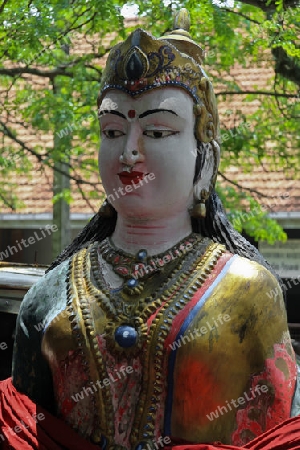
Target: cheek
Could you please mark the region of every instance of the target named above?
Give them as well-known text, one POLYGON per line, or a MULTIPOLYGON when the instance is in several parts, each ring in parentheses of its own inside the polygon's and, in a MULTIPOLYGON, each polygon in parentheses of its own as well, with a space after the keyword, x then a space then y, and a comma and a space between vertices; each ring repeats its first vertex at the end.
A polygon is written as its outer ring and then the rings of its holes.
POLYGON ((114 152, 110 151, 104 146, 100 148, 99 157, 99 169, 100 177, 105 188, 111 185, 114 179, 113 175, 111 174, 116 173, 117 170, 116 167, 118 163, 118 158, 114 152))
POLYGON ((106 142, 101 145, 99 153, 99 161, 100 169, 103 168, 106 170, 114 165, 119 163, 119 156, 118 148, 116 144, 111 142, 106 142))
POLYGON ((102 148, 101 148, 99 152, 99 164, 100 170, 101 170, 107 166, 107 164, 110 164, 110 160, 111 160, 109 153, 102 148))
POLYGON ((183 182, 182 178, 187 178, 187 180, 193 179, 195 169, 197 150, 196 148, 197 144, 195 138, 188 136, 183 136, 179 139, 175 139, 164 146, 163 141, 160 145, 160 148, 155 148, 150 157, 150 152, 147 152, 148 162, 151 159, 153 166, 158 170, 164 174, 165 178, 172 179, 179 183, 183 182))

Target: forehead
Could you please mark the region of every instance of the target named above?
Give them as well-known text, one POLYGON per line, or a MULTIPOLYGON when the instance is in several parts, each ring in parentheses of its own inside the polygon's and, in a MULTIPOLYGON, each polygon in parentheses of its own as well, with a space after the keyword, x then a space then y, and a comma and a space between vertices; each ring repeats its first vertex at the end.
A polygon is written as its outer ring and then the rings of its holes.
POLYGON ((129 110, 135 110, 139 115, 148 110, 161 109, 166 109, 171 110, 182 116, 193 114, 193 100, 190 95, 181 89, 175 88, 162 88, 160 89, 155 89, 151 91, 134 98, 124 92, 116 90, 110 90, 104 96, 100 105, 99 111, 106 110, 117 110, 121 112, 125 112, 129 110))

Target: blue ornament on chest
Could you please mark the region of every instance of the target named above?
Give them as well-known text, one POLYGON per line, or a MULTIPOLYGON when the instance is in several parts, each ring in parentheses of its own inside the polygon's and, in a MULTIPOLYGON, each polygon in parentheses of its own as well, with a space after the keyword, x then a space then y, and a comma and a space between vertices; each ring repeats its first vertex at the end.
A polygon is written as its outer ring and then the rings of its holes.
POLYGON ((133 346, 137 343, 138 335, 137 330, 133 327, 130 325, 125 324, 120 326, 115 330, 115 340, 121 348, 129 348, 133 346))

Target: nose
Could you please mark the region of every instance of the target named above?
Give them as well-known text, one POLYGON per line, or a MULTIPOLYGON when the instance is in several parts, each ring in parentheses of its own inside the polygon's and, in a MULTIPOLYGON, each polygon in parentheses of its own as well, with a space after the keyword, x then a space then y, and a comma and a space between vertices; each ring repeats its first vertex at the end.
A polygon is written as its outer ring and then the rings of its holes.
POLYGON ((139 153, 138 150, 134 149, 130 150, 131 149, 126 148, 122 154, 121 154, 119 159, 121 163, 131 166, 133 166, 137 162, 139 157, 139 153))
POLYGON ((125 147, 119 159, 121 163, 131 166, 135 165, 138 162, 144 161, 144 157, 142 151, 142 142, 141 144, 142 131, 136 122, 129 130, 128 137, 126 142, 125 147))

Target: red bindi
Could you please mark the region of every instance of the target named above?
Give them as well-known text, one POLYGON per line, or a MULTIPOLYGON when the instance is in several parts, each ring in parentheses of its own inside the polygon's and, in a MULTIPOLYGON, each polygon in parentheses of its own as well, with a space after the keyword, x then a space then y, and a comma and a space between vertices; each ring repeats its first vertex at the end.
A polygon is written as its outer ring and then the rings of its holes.
POLYGON ((135 110, 129 110, 128 113, 128 117, 131 119, 135 118, 136 112, 135 110))

